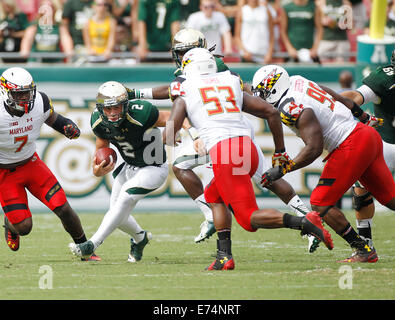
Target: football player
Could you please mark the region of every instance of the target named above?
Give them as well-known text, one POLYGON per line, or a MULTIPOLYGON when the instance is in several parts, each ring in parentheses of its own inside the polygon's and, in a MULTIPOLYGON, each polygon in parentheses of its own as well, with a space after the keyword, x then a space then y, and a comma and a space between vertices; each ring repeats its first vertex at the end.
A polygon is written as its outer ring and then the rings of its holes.
POLYGON ((299 169, 309 165, 322 154, 323 148, 328 152, 328 156, 324 159, 326 163, 317 186, 313 191, 310 198, 312 209, 318 211, 328 225, 348 243, 354 251, 350 257, 338 262, 376 262, 378 258, 376 250, 368 245, 367 241, 359 236, 352 227, 344 215, 335 205, 341 196, 358 180, 366 187, 378 201, 393 211, 395 207, 395 183, 391 173, 384 160, 381 137, 372 126, 377 122, 377 118, 369 115, 349 100, 343 99, 347 105, 335 100, 329 93, 312 81, 300 76, 294 76, 290 77, 284 68, 274 65, 270 65, 260 68, 255 74, 253 80, 253 91, 257 95, 277 108, 281 115, 282 122, 304 140, 305 146, 293 160, 294 162, 290 167, 278 166, 268 170, 264 175, 265 184, 269 184, 287 172, 299 169), (358 118, 362 122, 355 121, 354 116, 358 118))
POLYGON ((217 249, 217 255, 215 261, 207 267, 207 270, 230 270, 235 268, 231 248, 231 230, 232 212, 237 222, 246 230, 252 232, 260 228, 281 228, 285 227, 300 230, 304 234, 313 234, 325 243, 328 248, 332 250, 333 244, 330 235, 323 227, 318 212, 310 212, 300 217, 281 212, 275 209, 259 209, 257 205, 251 179, 255 173, 259 164, 258 150, 252 140, 251 130, 244 120, 243 111, 267 120, 269 127, 272 132, 276 152, 278 159, 284 166, 291 165, 292 161, 285 152, 281 119, 275 108, 256 97, 243 92, 239 77, 228 71, 217 73, 217 68, 214 56, 205 48, 194 48, 186 53, 183 58, 182 69, 186 79, 181 84, 180 94, 173 103, 171 114, 163 134, 164 140, 168 145, 173 145, 176 133, 180 128, 186 116, 198 131, 212 161, 214 177, 206 187, 204 193, 205 198, 212 208, 215 226, 218 234, 217 249))
MULTIPOLYGON (((175 160, 172 166, 173 172, 188 194, 195 202, 206 218, 201 225, 201 229, 199 235, 194 238, 196 243, 203 241, 215 233, 215 229, 213 221, 212 212, 204 197, 204 190, 202 182, 193 169, 209 162, 209 156, 206 154, 192 154, 189 148, 188 140, 193 140, 194 146, 201 146, 202 144, 196 129, 190 125, 188 129, 189 136, 184 137, 184 142, 177 147, 181 150, 177 151, 178 156, 175 160)), ((173 58, 178 68, 174 73, 176 79, 169 85, 164 85, 156 88, 134 89, 128 90, 130 99, 137 97, 148 99, 167 99, 170 97, 173 101, 180 93, 180 85, 185 79, 181 69, 181 62, 184 55, 188 50, 195 48, 207 48, 206 40, 203 34, 199 31, 187 28, 179 31, 174 37, 172 47, 173 58)), ((278 195, 282 201, 288 205, 295 214, 300 215, 304 215, 310 211, 295 192, 290 184, 282 179, 267 188, 278 195)), ((265 158, 260 148, 257 148, 260 159, 260 164, 256 173, 253 178, 259 188, 260 187, 261 175, 268 167, 265 162, 265 158)), ((229 70, 229 69, 220 57, 214 55, 217 68, 217 72, 221 72, 229 70)), ((309 251, 313 253, 320 243, 313 237, 309 237, 309 251)), ((254 129, 245 116, 243 119, 250 128, 253 135, 254 129)), ((250 93, 248 88, 243 85, 243 89, 250 93)), ((213 47, 208 50, 212 51, 213 47)))
MULTIPOLYGON (((395 109, 392 107, 395 100, 395 50, 393 50, 390 64, 376 68, 376 69, 363 79, 361 86, 355 90, 350 90, 342 92, 343 96, 350 98, 359 106, 370 102, 374 102, 374 111, 375 115, 383 120, 383 125, 377 127, 377 131, 381 135, 383 142, 383 150, 385 162, 390 170, 395 171, 395 109)), ((373 245, 371 229, 375 208, 372 195, 364 188, 359 184, 353 187, 353 208, 355 208, 357 229, 360 236, 366 238, 371 245, 373 245)))
MULTIPOLYGON (((76 124, 71 120, 55 112, 50 98, 43 92, 38 91, 31 75, 27 70, 19 67, 13 67, 5 70, 2 74, 0 80, 0 201, 5 215, 4 219, 5 235, 7 244, 11 250, 16 251, 20 248, 20 236, 28 235, 32 229, 32 215, 28 205, 27 190, 44 204, 59 217, 64 227, 76 244, 86 241, 85 234, 78 216, 68 203, 65 193, 55 176, 37 154, 35 141, 39 138, 42 125, 46 124, 70 139, 75 139, 79 137, 80 131, 76 124)), ((89 260, 101 260, 93 252, 85 258, 89 260)))
MULTIPOLYGON (((124 161, 113 172, 114 182, 112 188, 110 200, 110 206, 95 234, 87 241, 81 244, 69 244, 72 253, 80 257, 88 256, 101 245, 106 238, 117 228, 130 235, 131 247, 128 262, 135 262, 141 260, 144 248, 152 237, 151 233, 143 229, 131 214, 138 201, 142 199, 162 185, 168 176, 168 166, 166 162, 166 154, 162 140, 160 131, 157 127, 164 127, 170 111, 160 111, 148 101, 138 100, 129 101, 126 88, 121 84, 115 81, 108 81, 100 86, 96 98, 96 107, 91 116, 91 126, 96 138, 96 150, 105 147, 109 147, 110 143, 116 147, 124 161)), ((109 173, 116 167, 114 162, 105 165, 105 159, 97 165, 95 156, 92 163, 94 175, 100 177, 109 173)))

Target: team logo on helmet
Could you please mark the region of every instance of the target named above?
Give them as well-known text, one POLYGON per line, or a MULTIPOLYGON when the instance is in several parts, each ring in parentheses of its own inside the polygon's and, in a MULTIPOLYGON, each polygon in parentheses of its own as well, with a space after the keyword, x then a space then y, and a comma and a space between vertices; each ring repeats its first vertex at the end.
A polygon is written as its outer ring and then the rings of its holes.
POLYGON ((276 69, 275 68, 272 72, 257 85, 257 89, 264 89, 270 91, 276 83, 281 76, 282 74, 282 72, 279 73, 278 74, 276 69))

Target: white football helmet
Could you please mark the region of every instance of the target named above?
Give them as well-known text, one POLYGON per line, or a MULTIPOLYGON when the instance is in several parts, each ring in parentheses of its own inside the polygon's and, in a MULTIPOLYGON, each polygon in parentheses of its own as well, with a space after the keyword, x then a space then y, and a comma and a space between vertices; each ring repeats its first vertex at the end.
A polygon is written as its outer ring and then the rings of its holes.
POLYGON ((254 75, 252 83, 252 90, 255 95, 260 97, 264 100, 274 105, 278 102, 285 92, 289 89, 290 85, 290 81, 288 73, 285 69, 277 65, 266 65, 268 66, 261 67, 254 75))
POLYGON ((195 48, 190 50, 183 56, 182 63, 182 73, 186 76, 197 75, 201 75, 212 74, 217 72, 217 66, 216 61, 213 55, 209 50, 202 48, 195 48))
POLYGON ((128 102, 128 93, 125 87, 121 83, 114 81, 109 81, 104 83, 99 87, 98 92, 96 98, 96 106, 102 117, 106 121, 111 124, 115 126, 119 126, 125 118, 127 110, 128 102), (103 109, 115 107, 121 105, 122 105, 122 111, 118 119, 114 121, 109 120, 105 113, 103 109))
POLYGON ((26 70, 22 68, 18 67, 13 67, 5 70, 1 76, 0 81, 0 94, 8 107, 20 113, 28 113, 33 107, 36 95, 36 86, 30 73, 26 70))
POLYGON ((181 63, 183 55, 188 51, 194 48, 207 48, 207 44, 205 36, 200 31, 188 28, 180 30, 176 33, 172 41, 172 55, 177 67, 181 67, 181 63))

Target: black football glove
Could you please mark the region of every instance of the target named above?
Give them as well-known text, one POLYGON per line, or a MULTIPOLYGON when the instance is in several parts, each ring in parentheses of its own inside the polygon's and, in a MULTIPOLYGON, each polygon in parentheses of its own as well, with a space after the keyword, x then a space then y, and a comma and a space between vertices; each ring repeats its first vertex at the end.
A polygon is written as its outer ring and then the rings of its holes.
POLYGON ((80 129, 76 126, 78 125, 73 124, 69 124, 65 126, 64 127, 64 134, 67 138, 72 139, 77 139, 80 135, 80 129))
POLYGON ((264 173, 263 174, 261 180, 261 186, 264 187, 270 186, 273 182, 283 177, 287 171, 286 170, 283 166, 276 166, 274 167, 269 169, 264 173))

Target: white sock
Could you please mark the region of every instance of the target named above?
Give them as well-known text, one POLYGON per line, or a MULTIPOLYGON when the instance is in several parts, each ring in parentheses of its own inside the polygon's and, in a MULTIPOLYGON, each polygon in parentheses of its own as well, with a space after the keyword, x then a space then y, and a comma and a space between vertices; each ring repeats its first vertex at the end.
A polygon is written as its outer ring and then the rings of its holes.
POLYGON ((372 218, 368 219, 366 219, 360 220, 356 219, 356 225, 358 229, 361 228, 370 228, 372 224, 372 218))
POLYGON ((295 214, 298 216, 303 216, 307 214, 307 213, 311 211, 307 207, 299 197, 298 195, 295 195, 289 202, 287 205, 290 207, 294 214, 295 214))
POLYGON ((95 249, 102 244, 105 239, 117 228, 125 221, 127 220, 127 218, 139 199, 134 198, 136 197, 126 193, 119 196, 116 202, 105 215, 98 229, 95 233, 89 240, 93 242, 95 249))
POLYGON ((206 201, 204 197, 204 194, 202 194, 194 200, 197 205, 204 215, 206 220, 211 221, 213 221, 213 216, 211 208, 209 206, 206 201))

